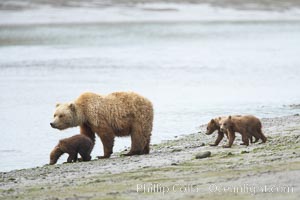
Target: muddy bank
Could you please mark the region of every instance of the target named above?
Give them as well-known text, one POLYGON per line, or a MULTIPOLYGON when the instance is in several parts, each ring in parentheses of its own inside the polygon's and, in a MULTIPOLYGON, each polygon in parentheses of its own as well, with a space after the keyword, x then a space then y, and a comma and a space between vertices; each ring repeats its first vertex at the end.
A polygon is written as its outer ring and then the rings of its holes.
POLYGON ((210 199, 217 199, 221 196, 225 199, 253 199, 253 196, 257 199, 298 199, 300 195, 300 181, 299 177, 300 171, 300 116, 293 116, 262 119, 264 132, 268 137, 268 142, 264 144, 253 144, 248 147, 239 146, 240 136, 238 136, 232 149, 225 149, 221 147, 210 147, 207 143, 212 143, 217 135, 207 136, 203 134, 206 126, 201 126, 201 132, 181 137, 152 146, 151 154, 144 156, 120 157, 120 153, 114 153, 112 158, 103 160, 94 160, 90 162, 47 166, 0 173, 0 199, 125 199, 151 199, 155 198, 162 199, 197 199, 201 198, 210 199), (211 157, 200 159, 195 159, 195 154, 206 151, 211 151, 211 157))

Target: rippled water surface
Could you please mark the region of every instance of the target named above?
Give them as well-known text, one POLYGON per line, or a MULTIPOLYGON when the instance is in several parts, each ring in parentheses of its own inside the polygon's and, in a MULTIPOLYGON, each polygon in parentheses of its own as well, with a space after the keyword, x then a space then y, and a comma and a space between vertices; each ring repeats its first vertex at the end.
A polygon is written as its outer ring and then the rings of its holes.
MULTIPOLYGON (((79 133, 79 129, 75 128, 60 132, 49 126, 56 102, 72 101, 84 91, 90 91, 105 94, 115 91, 135 91, 147 97, 153 102, 155 109, 155 118, 152 143, 197 131, 197 126, 218 115, 237 114, 253 114, 259 117, 269 117, 299 113, 300 109, 293 109, 286 105, 300 103, 300 22, 262 22, 249 21, 245 22, 157 22, 68 24, 0 26, 0 125, 1 129, 0 152, 1 159, 0 171, 38 166, 48 163, 49 153, 59 139, 79 133)), ((118 151, 131 144, 129 139, 117 138, 114 150, 118 151)), ((102 155, 102 144, 98 138, 92 156, 102 155)))

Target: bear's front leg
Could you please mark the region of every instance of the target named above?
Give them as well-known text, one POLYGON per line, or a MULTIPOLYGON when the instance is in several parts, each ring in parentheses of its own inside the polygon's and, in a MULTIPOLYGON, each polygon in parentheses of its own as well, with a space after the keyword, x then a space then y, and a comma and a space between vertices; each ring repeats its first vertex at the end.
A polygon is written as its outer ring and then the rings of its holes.
POLYGON ((225 148, 231 148, 232 145, 234 141, 235 137, 235 133, 233 131, 229 130, 227 131, 228 133, 228 140, 229 138, 228 144, 223 146, 225 148))
POLYGON ((91 128, 86 124, 84 123, 85 124, 80 125, 80 134, 84 135, 88 137, 94 142, 95 142, 95 132, 93 132, 91 128))
POLYGON ((223 138, 224 137, 224 133, 220 131, 218 131, 218 136, 214 144, 208 144, 211 146, 218 146, 218 145, 223 138))
POLYGON ((107 134, 98 133, 98 135, 99 135, 103 145, 104 155, 105 156, 97 156, 98 160, 99 159, 109 158, 113 152, 114 140, 114 133, 105 133, 107 134))

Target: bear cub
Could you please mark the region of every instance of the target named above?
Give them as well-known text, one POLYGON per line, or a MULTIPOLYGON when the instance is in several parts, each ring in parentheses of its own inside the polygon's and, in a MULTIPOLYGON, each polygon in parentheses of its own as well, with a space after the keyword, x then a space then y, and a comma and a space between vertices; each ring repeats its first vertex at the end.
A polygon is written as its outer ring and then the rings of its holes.
POLYGON ((255 142, 260 139, 262 140, 262 143, 265 143, 267 139, 263 133, 262 132, 262 125, 260 120, 254 116, 250 115, 244 115, 246 116, 239 117, 229 116, 228 118, 224 119, 223 119, 219 122, 220 126, 220 130, 223 132, 227 132, 229 141, 228 140, 228 144, 223 147, 229 148, 231 147, 235 138, 235 132, 237 132, 241 134, 243 143, 240 145, 244 145, 248 146, 249 144, 249 137, 253 136, 256 137, 255 142))
POLYGON ((57 161, 61 155, 65 153, 69 154, 69 156, 67 160, 68 163, 75 162, 78 160, 78 153, 80 154, 82 161, 88 161, 92 160, 90 155, 92 150, 94 146, 94 142, 88 137, 87 136, 78 134, 71 137, 60 140, 58 144, 55 147, 50 154, 50 165, 56 164, 57 161))

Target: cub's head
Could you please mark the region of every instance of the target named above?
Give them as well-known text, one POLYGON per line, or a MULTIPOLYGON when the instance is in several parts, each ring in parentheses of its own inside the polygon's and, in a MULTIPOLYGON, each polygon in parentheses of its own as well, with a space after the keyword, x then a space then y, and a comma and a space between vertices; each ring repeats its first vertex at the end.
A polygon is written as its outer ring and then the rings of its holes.
POLYGON ((61 151, 61 149, 57 146, 51 151, 50 156, 50 160, 49 164, 52 165, 56 164, 58 159, 59 159, 59 157, 65 152, 61 151))
POLYGON ((208 123, 207 128, 206 134, 208 135, 212 134, 212 133, 220 128, 219 123, 217 120, 213 119, 210 119, 212 120, 208 123))
POLYGON ((220 120, 219 125, 220 123, 220 130, 223 132, 225 132, 232 127, 232 118, 230 115, 229 117, 224 119, 220 120))
POLYGON ((78 122, 76 114, 76 107, 74 103, 65 103, 63 104, 58 104, 57 103, 56 108, 53 118, 54 117, 53 123, 52 121, 50 124, 53 129, 54 128, 61 130, 71 127, 74 127, 78 125, 78 122))

